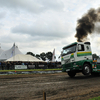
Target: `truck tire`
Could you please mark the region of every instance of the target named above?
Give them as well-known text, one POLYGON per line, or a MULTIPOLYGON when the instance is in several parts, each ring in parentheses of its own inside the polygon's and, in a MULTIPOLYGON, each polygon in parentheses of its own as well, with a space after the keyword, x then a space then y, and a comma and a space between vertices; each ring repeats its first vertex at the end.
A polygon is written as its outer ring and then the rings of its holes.
POLYGON ((77 72, 72 71, 68 71, 68 74, 71 78, 75 77, 76 73, 77 72))
POLYGON ((85 75, 89 75, 91 72, 90 64, 84 64, 83 67, 82 73, 85 75))

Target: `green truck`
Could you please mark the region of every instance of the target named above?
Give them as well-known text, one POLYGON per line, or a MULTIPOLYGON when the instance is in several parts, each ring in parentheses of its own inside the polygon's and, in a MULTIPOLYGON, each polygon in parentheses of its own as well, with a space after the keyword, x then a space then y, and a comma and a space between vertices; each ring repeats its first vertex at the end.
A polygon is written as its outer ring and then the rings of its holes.
POLYGON ((61 60, 62 70, 63 72, 67 72, 70 77, 73 77, 77 74, 75 73, 81 72, 85 75, 90 75, 90 74, 94 75, 98 75, 100 72, 100 60, 98 63, 97 60, 93 60, 92 55, 91 46, 90 42, 75 42, 71 44, 64 47, 63 48, 61 54, 61 60))

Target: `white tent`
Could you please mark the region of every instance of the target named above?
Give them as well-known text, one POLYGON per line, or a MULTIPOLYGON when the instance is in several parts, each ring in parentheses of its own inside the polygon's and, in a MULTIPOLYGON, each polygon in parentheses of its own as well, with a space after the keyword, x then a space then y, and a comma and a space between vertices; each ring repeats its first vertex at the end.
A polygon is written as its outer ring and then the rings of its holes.
POLYGON ((11 49, 8 50, 1 53, 0 58, 0 60, 6 60, 18 54, 22 54, 18 48, 15 44, 15 42, 11 49))
POLYGON ((2 50, 0 46, 0 53, 1 55, 4 51, 3 48, 2 50))
POLYGON ((42 60, 40 60, 35 57, 34 57, 30 55, 18 54, 6 60, 7 61, 23 61, 36 62, 45 62, 42 60))

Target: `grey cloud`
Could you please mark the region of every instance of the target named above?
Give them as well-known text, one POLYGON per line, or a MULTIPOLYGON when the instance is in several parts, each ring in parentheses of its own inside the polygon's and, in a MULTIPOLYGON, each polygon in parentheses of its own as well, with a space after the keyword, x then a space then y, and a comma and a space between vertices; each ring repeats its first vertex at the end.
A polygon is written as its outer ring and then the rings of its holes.
POLYGON ((0 19, 4 18, 6 16, 6 12, 0 12, 0 19))
POLYGON ((92 32, 100 34, 100 23, 98 22, 96 23, 95 24, 94 31, 92 32))
POLYGON ((7 0, 0 0, 0 5, 1 7, 11 8, 12 10, 14 9, 15 10, 15 9, 17 10, 17 9, 28 10, 28 11, 31 11, 36 13, 36 12, 40 12, 42 10, 42 6, 36 2, 31 0, 9 0, 8 3, 7 0), (12 8, 14 8, 12 9, 12 8), (16 9, 17 8, 17 9, 16 9))
POLYGON ((64 23, 63 25, 60 21, 54 21, 53 23, 51 22, 52 23, 47 23, 47 24, 44 22, 40 21, 40 22, 33 23, 35 24, 30 26, 28 25, 22 24, 17 26, 13 28, 12 27, 12 31, 13 33, 24 34, 28 34, 32 36, 40 36, 44 37, 42 36, 47 37, 54 37, 59 38, 64 37, 69 34, 65 33, 69 30, 66 30, 66 26, 67 27, 64 23))
POLYGON ((15 9, 13 10, 17 9, 15 10, 20 9, 25 10, 35 13, 39 13, 48 9, 59 10, 63 8, 64 7, 63 2, 62 4, 59 0, 51 1, 53 0, 46 1, 48 0, 41 0, 43 1, 39 0, 8 0, 10 1, 4 0, 0 0, 0 7, 2 7, 11 8, 12 10, 15 9))
POLYGON ((37 1, 39 2, 43 5, 44 5, 46 9, 52 9, 59 10, 63 10, 64 6, 63 2, 60 1, 62 0, 41 0, 43 1, 39 0, 37 1))

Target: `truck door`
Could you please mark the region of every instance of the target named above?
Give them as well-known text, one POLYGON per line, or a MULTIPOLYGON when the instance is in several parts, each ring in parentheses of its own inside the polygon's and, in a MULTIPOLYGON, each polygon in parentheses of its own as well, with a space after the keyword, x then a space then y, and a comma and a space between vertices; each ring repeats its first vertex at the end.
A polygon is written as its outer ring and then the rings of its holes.
POLYGON ((88 59, 92 60, 92 54, 90 45, 86 44, 85 45, 85 50, 87 53, 86 57, 87 61, 88 59))
MULTIPOLYGON (((77 46, 76 59, 74 60, 79 61, 86 60, 86 54, 85 56, 86 53, 84 44, 78 44, 77 46)), ((80 61, 79 63, 81 63, 80 61)))

